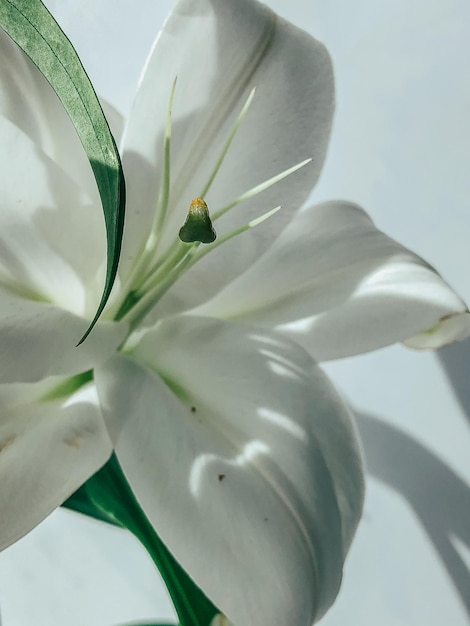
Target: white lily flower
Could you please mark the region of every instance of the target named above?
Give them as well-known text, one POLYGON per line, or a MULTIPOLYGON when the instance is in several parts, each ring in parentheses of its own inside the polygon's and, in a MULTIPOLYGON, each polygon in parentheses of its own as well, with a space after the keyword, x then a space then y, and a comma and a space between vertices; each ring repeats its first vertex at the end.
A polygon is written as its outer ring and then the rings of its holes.
POLYGON ((323 46, 261 5, 247 0, 181 0, 165 25, 147 63, 123 137, 122 152, 128 190, 128 208, 119 278, 109 308, 82 346, 74 347, 87 327, 99 299, 105 267, 105 240, 91 175, 86 169, 76 137, 45 82, 6 38, 2 37, 0 132, 4 157, 0 221, 0 350, 0 401, 4 410, 0 422, 0 547, 6 546, 24 534, 60 504, 107 460, 113 448, 145 513, 166 545, 206 594, 236 626, 308 626, 322 616, 337 595, 343 564, 362 510, 363 482, 359 450, 349 412, 313 359, 339 358, 400 341, 432 348, 470 333, 470 317, 464 304, 427 263, 378 231, 359 207, 341 201, 297 211, 318 179, 330 131, 334 97, 331 63, 323 46), (214 217, 241 195, 311 156, 312 163, 225 213, 214 223, 219 239, 205 247, 181 243, 177 238, 192 199, 202 195, 214 217), (257 91, 219 170, 208 187, 219 156, 253 87, 257 91), (169 147, 168 98, 176 77, 172 108, 170 178, 163 146, 169 147), (258 218, 280 204, 284 209, 262 223, 258 218), (246 232, 225 242, 248 223, 246 232))

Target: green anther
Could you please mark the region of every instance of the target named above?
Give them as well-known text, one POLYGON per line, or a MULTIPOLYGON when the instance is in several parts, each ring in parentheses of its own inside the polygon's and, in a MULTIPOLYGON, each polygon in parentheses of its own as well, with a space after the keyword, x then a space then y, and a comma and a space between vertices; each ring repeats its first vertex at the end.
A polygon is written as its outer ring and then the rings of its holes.
POLYGON ((206 243, 212 243, 216 238, 216 233, 213 227, 206 202, 200 198, 195 198, 191 202, 186 220, 179 232, 179 236, 180 240, 186 243, 192 243, 197 242, 206 243))

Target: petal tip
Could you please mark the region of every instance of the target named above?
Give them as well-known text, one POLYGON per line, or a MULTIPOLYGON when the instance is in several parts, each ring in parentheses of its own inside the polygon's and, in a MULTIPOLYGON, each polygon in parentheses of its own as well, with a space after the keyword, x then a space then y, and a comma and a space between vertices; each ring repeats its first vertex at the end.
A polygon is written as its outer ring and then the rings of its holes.
POLYGON ((452 343, 463 340, 470 336, 470 313, 468 309, 463 311, 448 314, 440 318, 438 322, 433 326, 415 335, 404 342, 405 346, 415 349, 437 349, 452 343))

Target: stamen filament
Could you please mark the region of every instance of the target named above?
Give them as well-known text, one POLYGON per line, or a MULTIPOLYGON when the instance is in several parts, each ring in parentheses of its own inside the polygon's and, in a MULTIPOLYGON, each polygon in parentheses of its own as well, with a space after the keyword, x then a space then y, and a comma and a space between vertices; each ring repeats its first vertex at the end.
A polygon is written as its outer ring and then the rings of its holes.
POLYGON ((192 260, 189 266, 184 267, 186 270, 193 266, 197 262, 216 248, 229 240, 247 231, 248 230, 257 226, 272 216, 280 210, 282 206, 278 206, 245 224, 219 237, 214 243, 199 249, 200 250, 195 249, 192 255, 192 260))
MULTIPOLYGON (((246 192, 231 202, 212 214, 211 219, 214 221, 242 202, 260 193, 303 167, 312 161, 312 158, 308 158, 294 166, 284 171, 256 186, 246 192)), ((218 236, 218 244, 208 244, 207 251, 213 250, 214 245, 218 245, 217 246, 226 241, 225 236, 218 236)), ((175 238, 169 249, 173 249, 181 244, 180 238, 175 238)), ((240 228, 246 229, 246 225, 240 228)))
POLYGON ((169 272, 163 280, 159 282, 155 281, 154 287, 150 287, 150 282, 146 287, 148 290, 122 318, 125 321, 129 321, 132 329, 138 324, 176 281, 190 268, 210 252, 227 241, 260 224, 272 216, 280 210, 282 206, 277 207, 252 220, 248 223, 229 232, 217 239, 214 243, 201 247, 198 242, 188 247, 184 254, 180 263, 169 272))
POLYGON ((172 110, 177 78, 177 76, 173 83, 169 101, 165 131, 164 144, 164 152, 162 178, 155 217, 151 235, 155 238, 155 243, 153 249, 155 249, 159 238, 169 205, 170 185, 170 151, 172 120, 172 110))
POLYGON ((233 140, 251 105, 256 90, 255 86, 250 93, 242 109, 237 118, 233 128, 225 143, 217 161, 211 174, 203 189, 199 195, 200 198, 205 198, 227 154, 233 140))
POLYGON ((167 213, 169 201, 170 187, 170 156, 172 116, 171 116, 177 78, 175 77, 170 94, 167 115, 163 148, 163 164, 161 182, 156 209, 149 236, 144 245, 135 258, 135 262, 128 275, 125 282, 122 287, 121 291, 123 295, 113 308, 118 311, 120 311, 131 292, 135 292, 147 278, 149 274, 148 267, 152 260, 160 239, 162 227, 167 213))
POLYGON ((256 186, 246 192, 235 199, 234 200, 217 211, 212 216, 212 222, 219 218, 240 203, 249 199, 260 193, 303 167, 312 161, 312 158, 308 158, 300 163, 284 171, 256 186))
POLYGON ((178 266, 173 271, 169 273, 163 281, 154 285, 153 289, 148 290, 136 303, 121 319, 130 323, 131 332, 155 305, 158 301, 168 290, 180 276, 184 273, 192 259, 189 251, 187 255, 178 266))
POLYGON ((194 245, 188 244, 184 244, 179 242, 174 247, 171 253, 158 268, 153 273, 149 273, 146 279, 138 286, 138 291, 144 293, 148 290, 150 290, 160 283, 163 278, 180 264, 194 245))

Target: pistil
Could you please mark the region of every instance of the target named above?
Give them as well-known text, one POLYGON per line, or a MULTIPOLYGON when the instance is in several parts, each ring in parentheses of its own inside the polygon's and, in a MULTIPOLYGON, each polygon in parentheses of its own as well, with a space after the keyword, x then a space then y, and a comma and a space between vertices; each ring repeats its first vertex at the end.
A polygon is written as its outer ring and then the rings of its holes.
POLYGON ((191 202, 186 220, 179 232, 179 236, 180 240, 186 243, 191 243, 198 242, 208 244, 216 240, 216 233, 213 227, 206 202, 201 198, 195 198, 191 202))

